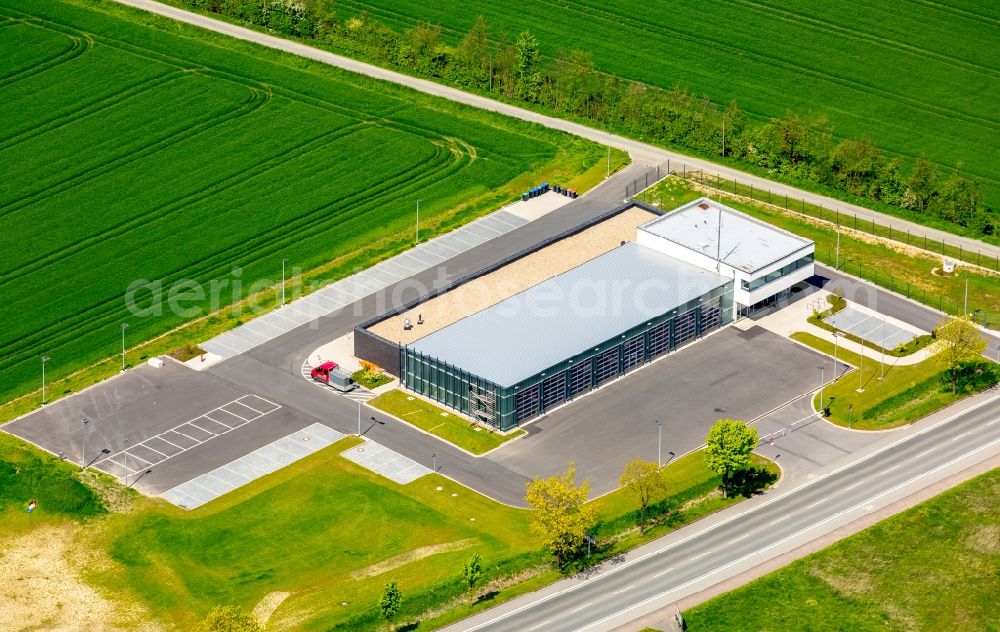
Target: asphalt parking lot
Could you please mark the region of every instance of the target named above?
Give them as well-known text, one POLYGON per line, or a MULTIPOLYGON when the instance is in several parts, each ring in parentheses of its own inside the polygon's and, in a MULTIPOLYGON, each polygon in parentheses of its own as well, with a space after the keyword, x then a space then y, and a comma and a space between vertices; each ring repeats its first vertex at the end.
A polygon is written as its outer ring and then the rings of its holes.
POLYGON ((720 416, 751 420, 819 386, 821 366, 830 371, 831 359, 757 326, 745 331, 730 327, 654 362, 556 410, 526 427, 530 435, 512 443, 489 457, 509 469, 529 477, 564 471, 569 460, 576 461, 578 480, 590 479, 593 496, 616 489, 625 463, 637 457, 656 461, 658 445, 657 419, 663 422, 662 459, 667 463, 671 452, 680 455, 701 446, 710 427, 720 416))
POLYGON ((87 464, 124 480, 127 462, 129 483, 145 493, 157 494, 228 462, 317 421, 301 412, 244 390, 223 379, 204 372, 196 372, 168 359, 160 369, 142 365, 94 388, 56 402, 4 426, 4 430, 78 464, 83 462, 85 446, 87 464))

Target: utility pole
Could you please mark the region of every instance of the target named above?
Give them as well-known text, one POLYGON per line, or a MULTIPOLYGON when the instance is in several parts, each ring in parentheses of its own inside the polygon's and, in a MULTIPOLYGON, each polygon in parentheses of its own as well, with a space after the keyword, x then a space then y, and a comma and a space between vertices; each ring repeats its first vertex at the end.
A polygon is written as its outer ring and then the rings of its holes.
POLYGON ((835 344, 834 363, 834 376, 833 381, 837 381, 838 371, 838 351, 839 331, 835 331, 833 334, 835 344))
POLYGON ((361 425, 362 401, 358 400, 358 415, 357 419, 358 423, 358 436, 361 437, 362 435, 361 425))
POLYGON ((884 377, 885 346, 886 315, 884 313, 883 316, 882 339, 881 345, 882 349, 881 357, 880 370, 880 382, 884 377))
POLYGON ((658 457, 657 459, 658 467, 662 467, 662 460, 661 456, 662 452, 662 422, 657 419, 656 423, 658 427, 658 457))

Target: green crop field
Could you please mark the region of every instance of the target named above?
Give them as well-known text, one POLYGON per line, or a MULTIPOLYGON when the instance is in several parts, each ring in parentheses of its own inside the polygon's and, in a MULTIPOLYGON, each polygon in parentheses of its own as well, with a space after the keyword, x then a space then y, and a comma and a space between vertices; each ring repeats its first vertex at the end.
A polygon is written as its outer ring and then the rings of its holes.
POLYGON ((422 199, 421 222, 429 236, 436 228, 496 208, 537 179, 568 180, 602 158, 601 148, 558 133, 422 95, 111 4, 46 0, 0 0, 0 195, 0 298, 4 322, 0 335, 0 400, 39 388, 41 354, 52 356, 47 368, 52 379, 117 352, 124 321, 130 347, 207 312, 214 280, 221 305, 279 282, 283 258, 290 269, 307 270, 366 250, 389 255, 412 238, 415 200, 422 199), (153 309, 153 292, 141 291, 135 304, 151 312, 141 319, 125 307, 126 290, 135 280, 161 281, 164 300, 182 278, 196 282, 202 290, 186 289, 185 313, 153 309))
POLYGON ((878 0, 831 3, 802 0, 725 0, 708 3, 645 3, 598 0, 514 0, 496 3, 470 3, 451 0, 429 3, 418 0, 336 0, 339 17, 364 12, 400 31, 422 20, 441 25, 443 40, 455 45, 481 15, 485 17, 493 40, 505 33, 508 39, 527 29, 538 38, 543 55, 552 60, 559 51, 579 50, 591 53, 597 69, 662 87, 680 86, 722 105, 735 99, 746 112, 759 119, 795 114, 825 114, 840 137, 868 136, 889 153, 911 160, 923 152, 948 170, 961 160, 968 172, 982 179, 985 203, 996 208, 1000 199, 1000 123, 996 105, 1000 97, 1000 5, 964 0, 925 3, 878 0))

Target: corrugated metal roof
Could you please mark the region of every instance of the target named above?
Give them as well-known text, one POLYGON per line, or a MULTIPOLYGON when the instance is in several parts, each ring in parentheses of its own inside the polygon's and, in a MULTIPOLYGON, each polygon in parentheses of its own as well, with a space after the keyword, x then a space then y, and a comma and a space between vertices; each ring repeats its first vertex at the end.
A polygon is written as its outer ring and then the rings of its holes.
POLYGON ((759 270, 814 243, 809 240, 758 220, 718 202, 702 197, 638 228, 659 236, 715 259, 719 257, 723 263, 749 273, 759 270), (722 221, 721 234, 721 248, 719 244, 720 232, 719 228, 720 216, 722 221))
POLYGON ((628 243, 416 341, 409 348, 453 365, 502 386, 511 386, 548 368, 584 352, 654 317, 664 314, 725 284, 726 278, 634 243, 628 243))

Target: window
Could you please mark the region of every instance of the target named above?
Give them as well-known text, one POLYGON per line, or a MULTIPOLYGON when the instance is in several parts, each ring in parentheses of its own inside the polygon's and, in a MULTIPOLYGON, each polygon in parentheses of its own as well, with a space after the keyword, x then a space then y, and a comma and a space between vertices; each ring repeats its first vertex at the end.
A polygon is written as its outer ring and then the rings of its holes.
POLYGON ((741 280, 741 289, 749 291, 753 291, 783 277, 788 275, 797 270, 810 264, 814 259, 814 253, 810 253, 764 276, 749 281, 745 280, 741 280))

